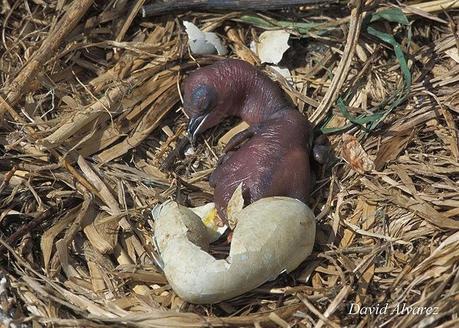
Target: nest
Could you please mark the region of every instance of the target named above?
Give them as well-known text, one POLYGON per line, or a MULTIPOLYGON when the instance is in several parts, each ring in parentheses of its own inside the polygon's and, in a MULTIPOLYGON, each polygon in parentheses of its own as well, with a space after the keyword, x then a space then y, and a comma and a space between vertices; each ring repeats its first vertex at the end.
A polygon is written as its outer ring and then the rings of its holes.
POLYGON ((355 1, 350 6, 336 3, 265 12, 249 11, 182 11, 146 18, 137 15, 144 1, 136 1, 131 8, 127 1, 2 1, 2 43, 0 69, 1 160, 0 165, 0 325, 32 326, 137 327, 266 326, 297 327, 348 326, 451 327, 457 324, 459 280, 459 165, 458 160, 459 66, 457 1, 433 1, 402 7, 355 1), (188 71, 221 59, 217 56, 193 56, 189 51, 182 20, 194 21, 202 30, 217 32, 231 49, 230 57, 243 59, 259 66, 282 86, 299 110, 330 136, 335 156, 326 166, 318 169, 317 183, 309 204, 317 216, 318 234, 313 254, 296 270, 237 298, 215 305, 190 305, 176 296, 157 266, 149 221, 151 207, 171 197, 188 206, 198 206, 213 199, 207 180, 223 150, 219 142, 236 124, 231 121, 206 133, 194 150, 185 152, 187 119, 180 110, 180 82, 188 71), (288 68, 293 76, 288 80, 263 65, 247 45, 265 30, 280 27, 291 31, 291 46, 280 65, 288 68))

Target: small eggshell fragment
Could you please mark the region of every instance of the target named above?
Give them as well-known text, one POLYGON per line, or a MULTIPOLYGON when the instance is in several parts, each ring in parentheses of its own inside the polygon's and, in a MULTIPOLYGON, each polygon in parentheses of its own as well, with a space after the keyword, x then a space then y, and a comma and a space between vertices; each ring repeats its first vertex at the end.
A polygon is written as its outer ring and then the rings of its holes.
POLYGON ((262 33, 259 37, 259 41, 256 46, 256 51, 262 63, 267 63, 278 64, 282 59, 285 52, 290 46, 288 45, 288 41, 290 37, 289 33, 283 30, 275 30, 271 31, 266 31, 262 33))
POLYGON ((183 299, 192 303, 215 303, 238 296, 259 286, 267 281, 274 279, 282 272, 294 270, 312 252, 315 236, 315 220, 312 212, 307 205, 296 199, 285 197, 269 197, 257 201, 236 214, 238 223, 234 231, 228 259, 218 260, 206 252, 209 238, 201 236, 206 230, 199 217, 189 209, 172 202, 166 203, 156 210, 154 237, 164 264, 164 273, 175 292, 183 299))
POLYGON ((197 26, 190 22, 184 21, 183 23, 185 27, 189 40, 189 45, 191 49, 192 53, 200 55, 212 54, 216 52, 220 55, 227 55, 227 49, 222 42, 219 37, 215 33, 211 32, 204 32, 200 30, 197 26))

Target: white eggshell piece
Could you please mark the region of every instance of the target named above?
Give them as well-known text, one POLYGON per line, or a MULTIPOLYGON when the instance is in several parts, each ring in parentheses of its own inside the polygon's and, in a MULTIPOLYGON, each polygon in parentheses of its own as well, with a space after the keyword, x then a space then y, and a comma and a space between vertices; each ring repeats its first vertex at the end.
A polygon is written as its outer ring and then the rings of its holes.
POLYGON ((154 237, 163 261, 165 274, 174 291, 183 299, 192 303, 215 303, 238 296, 259 286, 267 281, 274 279, 282 272, 294 270, 311 253, 315 237, 315 220, 312 212, 307 205, 298 200, 286 197, 268 197, 260 200, 248 206, 238 213, 238 224, 234 230, 229 257, 219 261, 206 252, 208 245, 208 236, 201 236, 206 230, 201 220, 193 211, 174 202, 169 202, 156 209, 155 232, 154 237))
POLYGON ((258 41, 256 48, 258 56, 262 63, 267 63, 278 64, 282 59, 284 53, 289 47, 288 42, 290 35, 289 33, 283 30, 276 30, 272 31, 266 31, 261 34, 258 41))
POLYGON ((216 52, 220 55, 227 55, 227 49, 224 45, 220 38, 215 33, 211 32, 204 32, 200 30, 197 26, 190 22, 184 21, 185 30, 188 36, 190 49, 191 49, 192 53, 200 55, 214 54, 216 52))
POLYGON ((282 76, 288 81, 291 82, 292 76, 289 69, 280 67, 279 66, 271 65, 270 68, 278 73, 282 76))

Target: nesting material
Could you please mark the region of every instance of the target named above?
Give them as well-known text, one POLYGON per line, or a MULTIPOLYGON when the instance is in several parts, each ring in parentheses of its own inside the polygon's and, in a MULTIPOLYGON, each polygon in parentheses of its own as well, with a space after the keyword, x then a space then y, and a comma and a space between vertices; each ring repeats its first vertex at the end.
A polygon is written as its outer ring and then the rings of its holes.
MULTIPOLYGON (((251 12, 252 22, 242 21, 246 11, 179 11, 146 19, 139 18, 131 1, 80 1, 1 1, 3 34, 0 61, 0 114, 2 118, 0 156, 0 273, 8 282, 0 293, 0 310, 15 326, 130 327, 267 327, 277 325, 284 327, 374 327, 457 326, 459 232, 459 72, 457 58, 458 1, 436 0, 390 6, 392 14, 397 7, 407 15, 409 27, 392 21, 369 22, 364 18, 387 9, 386 2, 362 2, 310 5, 286 11, 251 12), (337 159, 319 173, 309 205, 318 218, 314 257, 308 259, 295 271, 237 298, 216 305, 194 306, 177 297, 160 268, 152 242, 153 231, 148 224, 150 208, 167 199, 177 197, 196 207, 212 200, 212 190, 207 181, 223 151, 218 141, 234 125, 224 124, 209 132, 200 143, 182 158, 177 151, 186 137, 187 118, 182 114, 179 87, 184 77, 195 68, 213 63, 217 56, 190 55, 182 21, 191 21, 207 32, 217 32, 228 47, 228 56, 256 63, 281 85, 300 112, 318 124, 322 117, 328 129, 343 129, 329 135, 337 159), (247 46, 264 32, 257 17, 277 24, 266 28, 287 28, 295 39, 283 61, 292 74, 291 85, 260 62, 247 46), (357 119, 385 112, 388 104, 398 97, 405 80, 392 45, 367 33, 370 26, 394 37, 404 55, 413 78, 409 93, 372 132, 349 122, 349 117, 357 119), (354 136, 365 152, 354 153, 374 161, 375 170, 359 172, 341 157, 341 150, 352 145, 341 138, 345 132, 354 136), (404 306, 418 309, 432 307, 436 314, 408 314, 401 311, 404 306), (304 19, 323 26, 305 33, 297 29, 304 19), (360 314, 378 304, 384 312, 360 314), (337 107, 336 97, 345 99, 346 108, 337 107)), ((220 254, 226 246, 212 246, 212 254, 220 254)), ((209 1, 208 5, 219 5, 227 1, 209 1)), ((195 1, 180 1, 184 6, 195 1)))
POLYGON ((238 223, 234 231, 230 252, 227 259, 217 260, 206 251, 209 246, 209 237, 206 233, 206 229, 200 218, 193 211, 174 202, 168 202, 155 209, 155 233, 154 237, 164 263, 164 273, 175 292, 184 300, 194 303, 215 303, 238 296, 259 286, 267 281, 275 279, 282 271, 291 272, 311 253, 315 237, 315 224, 314 215, 307 205, 297 200, 286 197, 268 197, 260 200, 248 206, 236 215, 238 223))

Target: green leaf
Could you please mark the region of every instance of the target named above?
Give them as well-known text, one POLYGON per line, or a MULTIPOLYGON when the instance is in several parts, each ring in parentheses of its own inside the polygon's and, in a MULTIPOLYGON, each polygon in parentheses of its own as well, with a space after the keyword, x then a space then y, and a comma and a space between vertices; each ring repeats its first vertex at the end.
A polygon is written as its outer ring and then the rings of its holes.
POLYGON ((369 25, 367 32, 385 42, 389 43, 393 47, 396 57, 398 61, 403 75, 404 83, 404 90, 400 91, 398 96, 395 101, 391 104, 381 117, 374 121, 370 127, 370 129, 374 129, 378 123, 384 119, 392 110, 405 100, 408 94, 411 87, 412 81, 411 73, 409 69, 408 65, 402 50, 400 44, 396 42, 395 38, 391 35, 377 30, 370 26, 369 25))
POLYGON ((404 25, 408 25, 410 24, 407 18, 407 17, 400 8, 395 7, 393 8, 389 8, 373 14, 372 15, 370 19, 370 22, 374 22, 380 20, 386 20, 386 21, 398 23, 404 25))
POLYGON ((306 22, 308 23, 302 22, 294 22, 282 21, 278 21, 279 26, 289 29, 297 31, 302 34, 306 34, 310 32, 311 30, 315 29, 323 23, 318 23, 306 22))
MULTIPOLYGON (((397 91, 384 102, 377 107, 382 110, 370 115, 362 115, 355 117, 348 112, 346 103, 341 96, 337 100, 337 105, 343 116, 353 124, 359 125, 366 130, 371 131, 393 111, 398 106, 405 100, 409 93, 411 87, 412 81, 411 73, 408 66, 406 59, 400 45, 392 35, 380 31, 368 25, 367 32, 382 41, 391 45, 393 49, 400 66, 402 73, 404 84, 402 89, 397 91)), ((408 40, 411 40, 411 31, 409 28, 409 22, 403 12, 398 8, 390 8, 377 13, 373 14, 369 21, 372 22, 379 20, 386 20, 392 22, 396 22, 404 25, 408 25, 408 40)), ((325 122, 321 129, 323 133, 332 133, 341 131, 349 128, 349 125, 339 128, 328 129, 325 122)))
POLYGON ((268 21, 257 16, 245 15, 240 17, 240 21, 263 29, 270 29, 278 27, 274 24, 268 21))
POLYGON ((258 16, 247 15, 243 15, 237 20, 251 25, 259 28, 266 29, 271 29, 280 28, 289 29, 297 32, 301 34, 309 34, 313 29, 316 33, 320 34, 327 31, 331 29, 330 27, 320 27, 324 24, 321 22, 303 22, 281 21, 277 21, 273 19, 264 19, 258 16))

